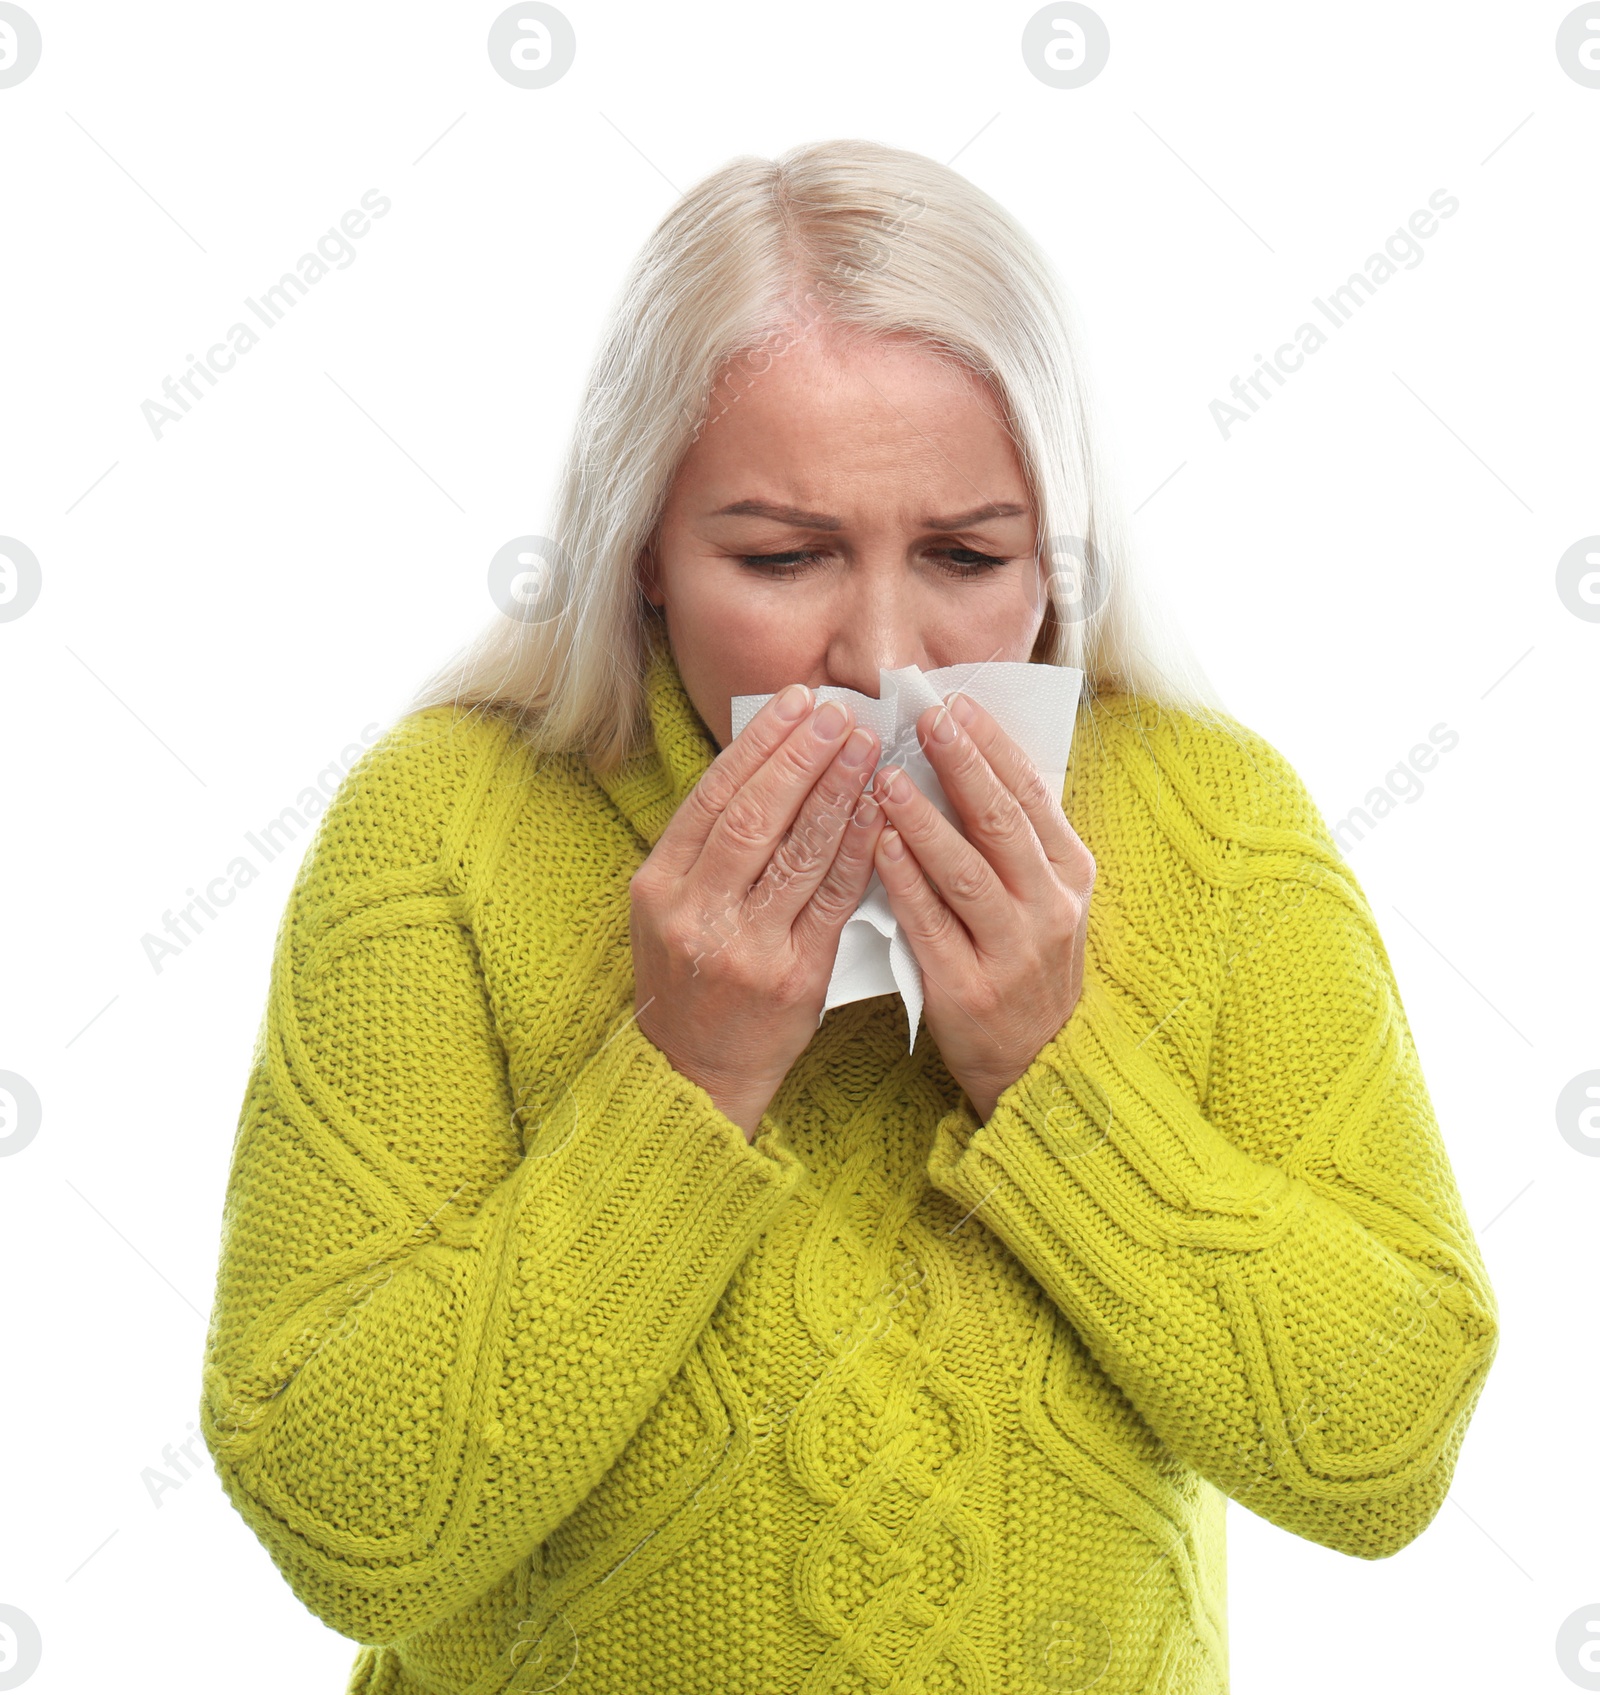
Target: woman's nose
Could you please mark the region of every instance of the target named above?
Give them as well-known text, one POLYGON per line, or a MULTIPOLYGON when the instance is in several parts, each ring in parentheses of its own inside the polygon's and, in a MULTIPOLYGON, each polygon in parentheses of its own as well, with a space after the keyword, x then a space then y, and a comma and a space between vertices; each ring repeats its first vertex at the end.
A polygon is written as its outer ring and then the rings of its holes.
POLYGON ((834 625, 827 644, 827 681, 875 698, 879 695, 879 669, 896 669, 915 664, 927 669, 925 653, 917 623, 914 599, 905 586, 881 581, 865 582, 843 598, 834 613, 834 625))

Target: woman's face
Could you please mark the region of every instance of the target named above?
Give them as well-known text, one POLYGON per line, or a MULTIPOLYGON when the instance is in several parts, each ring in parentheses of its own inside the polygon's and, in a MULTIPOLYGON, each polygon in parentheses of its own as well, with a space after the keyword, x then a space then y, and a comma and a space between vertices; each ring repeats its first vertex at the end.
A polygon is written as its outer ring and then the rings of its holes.
POLYGON ((689 696, 720 748, 731 740, 731 697, 773 693, 792 682, 843 686, 876 698, 880 668, 1029 660, 1044 613, 1044 574, 1036 555, 1035 511, 993 394, 975 376, 900 339, 886 339, 844 348, 815 332, 771 356, 739 362, 714 392, 705 425, 674 478, 656 536, 642 561, 641 582, 651 603, 664 608, 670 645, 689 696))

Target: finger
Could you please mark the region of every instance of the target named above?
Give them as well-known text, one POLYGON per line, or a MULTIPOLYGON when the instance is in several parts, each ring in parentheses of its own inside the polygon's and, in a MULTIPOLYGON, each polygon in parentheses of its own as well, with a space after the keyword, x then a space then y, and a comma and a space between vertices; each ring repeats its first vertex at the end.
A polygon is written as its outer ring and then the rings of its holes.
POLYGON ((857 909, 875 870, 874 848, 885 822, 882 810, 868 793, 862 795, 844 830, 837 853, 793 925, 794 944, 804 957, 814 959, 836 951, 843 927, 857 909))
POLYGON ((776 747, 723 806, 686 881, 692 902, 702 910, 740 911, 793 823, 811 790, 846 741, 854 720, 849 704, 825 700, 776 747))
MULTIPOLYGON (((895 917, 926 976, 944 981, 957 981, 974 963, 974 948, 963 924, 930 882, 897 828, 887 822, 877 838, 874 863, 895 917)), ((949 830, 947 820, 938 820, 949 830)))
POLYGON ((942 710, 931 707, 918 723, 923 750, 939 776, 940 782, 973 839, 980 840, 985 815, 992 811, 1001 792, 1021 811, 1050 864, 1068 881, 1082 872, 1089 853, 1066 819, 1059 794, 1052 793, 1032 761, 983 706, 958 690, 945 698, 943 718, 956 731, 953 738, 942 743, 931 734, 942 710), (974 748, 1000 787, 988 783, 981 768, 969 761, 974 748), (957 794, 944 779, 947 767, 956 778, 957 794))
MULTIPOLYGON (((1003 782, 973 740, 944 707, 930 707, 916 726, 923 750, 967 837, 1010 893, 1021 900, 1037 900, 1058 886, 1056 871, 1022 802, 1003 782)), ((944 886, 915 833, 911 846, 940 886, 944 886)), ((1024 755, 1024 761, 1041 796, 1045 789, 1041 778, 1024 755)))
MULTIPOLYGON (((987 954, 1001 953, 1018 938, 1021 926, 1017 897, 973 842, 965 839, 898 766, 889 765, 880 770, 874 792, 884 807, 889 827, 907 843, 921 877, 924 873, 942 902, 957 917, 987 954)), ((1032 851, 1038 876, 1055 883, 1035 838, 1030 849, 1007 842, 1011 858, 1019 858, 1024 851, 1032 851)), ((1032 828, 1011 796, 1012 830, 1032 837, 1032 828)))
POLYGON ((667 875, 685 876, 698 859, 712 830, 735 794, 814 710, 812 691, 803 684, 793 684, 773 696, 717 756, 672 815, 652 853, 667 875))
MULTIPOLYGON (((745 904, 745 916, 753 929, 774 941, 786 936, 835 865, 857 804, 876 767, 880 744, 877 735, 860 725, 853 730, 807 796, 794 823, 781 841, 745 904)), ((870 853, 866 878, 862 878, 862 889, 870 875, 870 853)))

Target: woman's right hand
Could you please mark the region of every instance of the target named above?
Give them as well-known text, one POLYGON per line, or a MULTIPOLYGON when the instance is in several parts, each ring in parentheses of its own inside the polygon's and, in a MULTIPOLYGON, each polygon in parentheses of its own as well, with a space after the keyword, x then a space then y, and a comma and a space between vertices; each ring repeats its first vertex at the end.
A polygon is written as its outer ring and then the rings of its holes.
POLYGON ((879 739, 838 702, 812 709, 811 691, 796 683, 770 700, 718 756, 682 803, 629 885, 638 1026, 681 1074, 696 1082, 751 1141, 769 1102, 818 1027, 841 932, 871 881, 882 810, 868 800, 869 822, 855 820, 856 805, 877 764, 879 739), (799 708, 797 718, 783 717, 784 704, 799 708))

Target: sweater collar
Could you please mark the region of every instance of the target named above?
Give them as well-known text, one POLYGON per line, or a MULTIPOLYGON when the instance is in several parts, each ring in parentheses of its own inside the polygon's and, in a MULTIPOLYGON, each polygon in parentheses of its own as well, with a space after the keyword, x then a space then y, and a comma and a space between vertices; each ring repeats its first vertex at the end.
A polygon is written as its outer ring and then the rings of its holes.
POLYGON ((676 810, 717 756, 717 745, 686 692, 664 631, 654 622, 648 627, 649 655, 643 683, 652 741, 610 772, 595 772, 596 779, 648 847, 654 847, 676 810))

